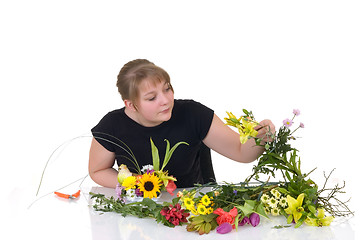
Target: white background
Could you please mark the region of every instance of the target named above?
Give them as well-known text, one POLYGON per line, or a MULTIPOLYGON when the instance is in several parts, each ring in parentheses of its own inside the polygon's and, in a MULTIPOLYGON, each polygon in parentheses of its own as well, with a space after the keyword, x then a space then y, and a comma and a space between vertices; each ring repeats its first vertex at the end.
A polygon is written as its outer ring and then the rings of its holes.
MULTIPOLYGON (((0 43, 1 165, 1 183, 10 200, 25 185, 28 196, 34 197, 43 168, 51 153, 62 143, 74 137, 90 133, 90 129, 109 111, 124 106, 115 86, 117 73, 125 63, 136 58, 146 58, 165 69, 170 74, 176 98, 190 98, 209 106, 222 119, 228 110, 239 116, 242 108, 252 110, 259 121, 268 117, 280 128, 283 119, 292 117, 292 109, 299 108, 302 114, 294 120, 297 126, 301 120, 306 126, 297 132, 300 137, 294 144, 300 151, 304 173, 318 167, 311 177, 323 181, 322 174, 336 168, 333 182, 346 180, 348 196, 356 202, 359 171, 357 165, 361 160, 359 148, 360 138, 361 21, 360 1, 137 1, 15 1, 0 2, 0 43)), ((66 185, 70 174, 81 176, 86 173, 89 138, 82 138, 71 143, 60 158, 52 159, 46 181, 56 178, 66 185)), ((251 172, 252 164, 240 164, 214 154, 213 158, 217 180, 235 182, 244 180, 251 172)), ((48 185, 49 191, 54 186, 48 185)))

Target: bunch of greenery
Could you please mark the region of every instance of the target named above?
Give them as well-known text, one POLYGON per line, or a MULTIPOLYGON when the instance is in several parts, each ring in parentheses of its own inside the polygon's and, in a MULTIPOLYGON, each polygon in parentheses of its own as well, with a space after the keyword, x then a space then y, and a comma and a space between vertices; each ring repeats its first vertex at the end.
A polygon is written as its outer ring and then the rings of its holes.
MULTIPOLYGON (((348 216, 354 214, 347 206, 347 201, 341 201, 337 196, 344 192, 345 183, 341 186, 337 185, 331 188, 326 186, 332 172, 327 177, 325 174, 325 183, 320 190, 318 186, 309 176, 315 169, 305 174, 301 170, 301 161, 296 148, 292 147, 290 142, 297 139, 293 135, 299 128, 304 128, 304 124, 300 123, 295 130, 291 130, 295 117, 299 116, 301 112, 297 109, 293 109, 293 119, 286 118, 283 123, 278 132, 274 133, 269 129, 264 138, 257 138, 256 134, 248 135, 248 139, 254 139, 257 146, 261 146, 265 148, 264 153, 258 158, 257 163, 253 168, 253 173, 245 180, 246 184, 253 180, 260 181, 260 173, 268 176, 268 181, 272 175, 275 179, 277 171, 282 174, 284 180, 277 183, 277 189, 282 193, 287 195, 287 200, 289 207, 282 212, 287 218, 289 223, 296 222, 296 228, 305 222, 311 225, 318 226, 327 225, 332 221, 334 216, 348 216), (324 209, 332 215, 332 219, 324 216, 324 209)), ((257 123, 252 112, 243 109, 244 116, 237 119, 232 113, 227 113, 229 117, 226 120, 228 125, 235 126, 239 129, 245 121, 257 123)))

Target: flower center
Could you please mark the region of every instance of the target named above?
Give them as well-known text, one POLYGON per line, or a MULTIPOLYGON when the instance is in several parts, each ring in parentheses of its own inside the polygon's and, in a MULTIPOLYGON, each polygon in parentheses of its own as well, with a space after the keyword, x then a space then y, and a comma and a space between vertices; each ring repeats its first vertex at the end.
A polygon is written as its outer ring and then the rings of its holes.
POLYGON ((152 191, 154 188, 154 184, 152 182, 148 181, 144 183, 144 187, 146 191, 152 191))
POLYGON ((303 207, 299 207, 295 210, 298 212, 303 212, 304 211, 303 207))

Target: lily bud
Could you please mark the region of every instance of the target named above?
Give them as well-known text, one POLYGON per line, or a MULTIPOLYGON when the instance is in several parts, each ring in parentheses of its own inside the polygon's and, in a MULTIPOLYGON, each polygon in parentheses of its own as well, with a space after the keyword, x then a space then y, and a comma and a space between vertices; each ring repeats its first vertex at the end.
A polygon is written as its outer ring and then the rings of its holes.
POLYGON ((132 176, 132 174, 129 170, 126 165, 122 164, 121 165, 119 168, 118 177, 118 181, 121 185, 122 184, 124 180, 128 177, 132 176))

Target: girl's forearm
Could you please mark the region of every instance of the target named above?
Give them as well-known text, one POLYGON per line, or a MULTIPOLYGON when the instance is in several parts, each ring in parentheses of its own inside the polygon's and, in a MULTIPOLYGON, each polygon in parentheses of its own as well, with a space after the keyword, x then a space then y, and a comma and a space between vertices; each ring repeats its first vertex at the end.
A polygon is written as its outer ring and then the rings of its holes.
POLYGON ((258 158, 264 151, 265 150, 264 147, 257 146, 254 140, 255 139, 249 139, 246 143, 241 146, 241 162, 248 163, 252 162, 258 158))

